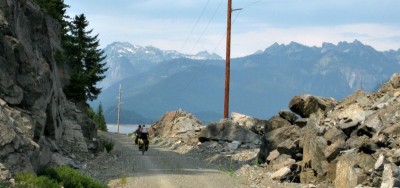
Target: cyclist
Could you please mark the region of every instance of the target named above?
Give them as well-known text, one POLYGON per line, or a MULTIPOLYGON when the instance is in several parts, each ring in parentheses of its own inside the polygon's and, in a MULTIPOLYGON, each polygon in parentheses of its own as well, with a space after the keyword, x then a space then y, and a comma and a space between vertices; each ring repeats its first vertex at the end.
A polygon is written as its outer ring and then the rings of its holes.
POLYGON ((135 145, 139 144, 138 143, 138 139, 141 135, 141 132, 142 128, 140 124, 138 127, 134 132, 136 137, 135 138, 135 145))
POLYGON ((144 125, 143 124, 141 131, 141 139, 144 141, 146 152, 148 149, 149 142, 148 137, 148 128, 144 125))

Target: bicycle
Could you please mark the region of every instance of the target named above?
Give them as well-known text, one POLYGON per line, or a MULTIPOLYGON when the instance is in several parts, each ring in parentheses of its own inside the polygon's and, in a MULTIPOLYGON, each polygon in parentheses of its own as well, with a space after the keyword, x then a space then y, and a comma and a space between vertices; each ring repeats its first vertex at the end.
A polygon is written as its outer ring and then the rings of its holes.
POLYGON ((149 143, 148 139, 146 139, 138 138, 138 148, 140 152, 141 150, 142 154, 143 156, 144 154, 144 152, 148 150, 149 144, 149 143))

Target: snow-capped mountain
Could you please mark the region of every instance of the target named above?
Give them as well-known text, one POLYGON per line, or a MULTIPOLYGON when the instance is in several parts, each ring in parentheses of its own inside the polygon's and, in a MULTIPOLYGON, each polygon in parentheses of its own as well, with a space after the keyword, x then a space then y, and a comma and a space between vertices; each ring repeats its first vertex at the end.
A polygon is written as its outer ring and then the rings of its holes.
MULTIPOLYGON (((340 100, 360 88, 367 92, 375 90, 395 72, 400 72, 400 49, 383 52, 378 51, 371 47, 356 40, 352 42, 341 42, 337 44, 324 43, 321 47, 310 47, 294 42, 287 44, 274 44, 264 50, 245 57, 231 59, 231 111, 239 112, 261 118, 269 118, 280 110, 287 108, 288 103, 293 96, 306 93, 326 97, 332 97, 340 100)), ((141 57, 148 59, 146 65, 148 70, 137 74, 132 72, 124 73, 131 76, 121 80, 124 92, 124 110, 134 112, 149 120, 155 120, 167 111, 174 110, 181 108, 194 113, 200 119, 206 121, 216 121, 221 117, 223 106, 224 73, 225 69, 223 60, 196 60, 208 53, 202 53, 190 57, 178 58, 178 53, 167 52, 152 50, 153 54, 163 54, 168 57, 168 61, 155 61, 157 55, 141 57), (149 61, 149 57, 153 57, 153 61, 149 61), (153 65, 149 69, 149 64, 153 65)), ((115 84, 103 91, 98 100, 101 101, 106 112, 106 118, 117 117, 112 109, 116 109, 116 97, 118 93, 118 85, 115 84)), ((113 56, 118 57, 122 53, 119 63, 120 69, 114 69, 115 72, 128 70, 130 65, 132 70, 137 70, 139 66, 129 62, 127 55, 130 48, 114 48, 121 51, 113 56)), ((124 123, 139 123, 138 119, 125 116, 124 123)), ((135 53, 146 53, 146 48, 142 48, 135 53)))
POLYGON ((166 61, 183 58, 198 60, 221 60, 222 58, 215 53, 211 54, 205 51, 203 51, 193 55, 185 54, 172 50, 165 51, 152 46, 144 46, 146 47, 131 44, 127 42, 114 42, 106 47, 104 51, 107 56, 105 60, 108 69, 106 73, 106 78, 98 85, 105 89, 111 85, 129 76, 144 72, 150 69, 160 63, 166 61))

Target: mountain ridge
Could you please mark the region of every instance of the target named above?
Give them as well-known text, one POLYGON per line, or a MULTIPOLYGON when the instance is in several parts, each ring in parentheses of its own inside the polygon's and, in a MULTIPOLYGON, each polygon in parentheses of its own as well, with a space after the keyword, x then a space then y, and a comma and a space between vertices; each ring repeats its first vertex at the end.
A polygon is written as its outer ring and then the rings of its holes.
MULTIPOLYGON (((325 43, 320 47, 310 47, 294 42, 286 45, 275 43, 261 52, 238 58, 232 58, 231 63, 231 110, 250 115, 254 117, 264 118, 273 114, 277 111, 287 108, 286 103, 291 97, 300 93, 307 93, 340 99, 360 88, 370 92, 381 83, 387 80, 394 71, 400 69, 400 51, 390 51, 380 52, 371 47, 356 40, 352 42, 341 42, 337 44, 325 43)), ((209 114, 210 117, 199 118, 206 122, 218 120, 221 116, 224 84, 224 60, 200 60, 183 58, 163 61, 146 71, 129 76, 121 80, 126 98, 127 108, 135 106, 135 112, 149 119, 155 120, 167 111, 182 108, 195 114, 209 114)), ((116 97, 116 85, 105 90, 98 100, 106 100, 112 96, 116 97), (110 89, 115 91, 112 95, 110 89)), ((105 105, 111 107, 116 105, 109 103, 105 105)))
POLYGON ((107 57, 105 61, 107 65, 108 69, 105 74, 107 79, 104 80, 99 83, 99 87, 106 88, 115 83, 123 79, 132 74, 136 74, 144 72, 152 68, 158 64, 170 60, 183 58, 201 60, 222 60, 222 57, 214 53, 210 54, 210 53, 206 51, 202 51, 192 55, 184 54, 174 50, 162 50, 153 46, 143 46, 132 44, 128 42, 114 42, 104 48, 105 54, 107 57), (118 62, 120 63, 113 63, 118 62))

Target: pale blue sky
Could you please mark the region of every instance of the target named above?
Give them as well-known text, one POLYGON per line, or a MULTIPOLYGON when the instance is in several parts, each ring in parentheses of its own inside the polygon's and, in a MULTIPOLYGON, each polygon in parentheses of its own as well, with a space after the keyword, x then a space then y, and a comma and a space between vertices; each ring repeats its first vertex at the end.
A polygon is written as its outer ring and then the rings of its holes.
MULTIPOLYGON (((356 39, 379 50, 400 49, 400 0, 233 0, 233 8, 245 8, 232 14, 236 18, 232 30, 232 57, 238 57, 251 54, 259 50, 263 50, 275 42, 286 44, 293 41, 312 46, 321 46, 322 42, 329 42, 336 43, 340 41, 352 41, 356 39)), ((73 15, 84 13, 89 21, 89 27, 94 29, 94 33, 99 33, 102 48, 115 41, 121 41, 144 46, 151 45, 166 50, 175 50, 192 54, 204 50, 217 53, 224 57, 225 51, 226 15, 227 0, 65 0, 65 3, 71 6, 68 10, 68 14, 73 15), (204 15, 200 16, 204 9, 204 15), (198 19, 198 24, 194 27, 198 19)))

